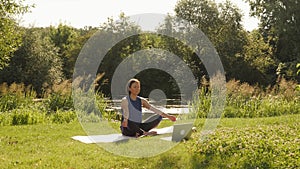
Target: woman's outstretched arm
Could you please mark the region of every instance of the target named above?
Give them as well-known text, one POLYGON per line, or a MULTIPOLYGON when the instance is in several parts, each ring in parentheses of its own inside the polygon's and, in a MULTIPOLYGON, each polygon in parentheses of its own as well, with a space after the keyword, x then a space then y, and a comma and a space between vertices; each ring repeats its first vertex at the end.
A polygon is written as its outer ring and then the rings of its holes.
POLYGON ((157 114, 161 115, 161 116, 169 119, 174 122, 175 120, 176 122, 176 117, 172 115, 170 115, 166 113, 163 112, 150 104, 149 103, 146 99, 142 98, 142 103, 143 107, 144 107, 152 111, 157 114))

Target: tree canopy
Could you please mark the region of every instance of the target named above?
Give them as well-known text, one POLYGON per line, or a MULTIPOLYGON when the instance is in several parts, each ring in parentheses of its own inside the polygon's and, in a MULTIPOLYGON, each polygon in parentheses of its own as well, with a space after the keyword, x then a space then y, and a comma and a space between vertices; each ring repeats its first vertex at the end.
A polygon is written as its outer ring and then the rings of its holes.
POLYGON ((283 64, 287 67, 287 71, 285 73, 289 79, 295 76, 295 66, 297 62, 300 62, 300 14, 299 12, 300 8, 300 4, 299 0, 275 0, 271 1, 267 0, 247 0, 251 7, 251 15, 256 16, 260 19, 260 31, 265 39, 268 40, 270 45, 273 46, 274 51, 274 56, 283 64))
MULTIPOLYGON (((162 34, 175 35, 179 37, 187 37, 196 42, 195 50, 201 51, 201 38, 192 30, 187 30, 180 28, 186 24, 191 24, 202 30, 214 46, 218 53, 225 69, 227 80, 235 79, 244 82, 266 86, 276 84, 282 77, 300 81, 300 76, 297 76, 296 64, 300 62, 299 4, 299 0, 276 0, 272 1, 262 0, 247 0, 251 7, 252 15, 257 16, 261 21, 259 29, 247 32, 241 24, 243 16, 239 8, 228 1, 219 4, 212 0, 179 0, 174 8, 175 16, 169 15, 158 29, 156 33, 142 32, 139 26, 131 22, 125 14, 121 13, 117 22, 111 18, 95 27, 76 28, 62 23, 57 26, 51 26, 42 28, 26 27, 19 27, 16 16, 28 12, 31 6, 22 5, 23 0, 0 0, 0 82, 12 83, 16 82, 34 86, 36 91, 42 92, 46 88, 65 79, 71 80, 75 63, 82 49, 91 36, 102 39, 103 43, 95 47, 97 52, 107 52, 98 68, 97 73, 101 74, 98 89, 103 93, 109 95, 111 88, 110 84, 116 69, 122 61, 130 55, 142 50, 161 49, 176 55, 187 64, 198 81, 198 84, 206 78, 207 73, 203 64, 196 53, 179 40, 162 34), (118 42, 107 51, 103 50, 125 34, 134 35, 118 42), (188 22, 181 24, 175 18, 181 18, 188 22)), ((147 71, 142 71, 136 75, 146 86, 147 90, 141 91, 145 95, 149 94, 157 82, 162 81, 167 83, 159 86, 170 94, 179 89, 172 77, 161 70, 152 69, 147 71)), ((181 70, 174 70, 174 72, 183 76, 181 70)), ((160 55, 153 50, 152 57, 160 55)), ((146 64, 152 60, 145 60, 146 64)), ((77 70, 84 72, 85 70, 77 70)))
POLYGON ((0 70, 7 66, 8 66, 11 57, 14 51, 18 50, 17 49, 21 44, 21 33, 22 33, 18 27, 18 23, 16 19, 17 14, 18 15, 23 14, 29 11, 30 6, 26 6, 22 4, 23 0, 15 1, 17 0, 0 0, 0 70))
POLYGON ((64 77, 62 71, 62 62, 58 54, 58 48, 54 46, 54 45, 47 36, 45 38, 42 34, 43 30, 27 29, 24 34, 22 38, 22 44, 11 59, 10 65, 2 70, 0 74, 2 78, 5 78, 0 81, 11 83, 15 82, 22 83, 26 85, 32 85, 35 90, 40 94, 48 87, 63 81, 64 77))

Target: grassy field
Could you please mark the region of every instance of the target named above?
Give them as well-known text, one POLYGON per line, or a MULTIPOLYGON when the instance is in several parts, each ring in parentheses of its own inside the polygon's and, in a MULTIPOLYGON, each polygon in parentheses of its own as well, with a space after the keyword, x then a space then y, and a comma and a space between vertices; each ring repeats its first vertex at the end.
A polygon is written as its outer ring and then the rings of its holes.
POLYGON ((164 153, 157 156, 146 158, 131 158, 119 156, 109 153, 99 146, 95 144, 85 144, 72 140, 71 137, 77 135, 86 135, 79 122, 74 122, 67 124, 44 124, 30 125, 8 126, 2 126, 0 132, 0 168, 64 168, 68 169, 75 168, 88 168, 123 169, 128 168, 132 169, 137 168, 221 168, 300 168, 300 128, 300 115, 288 115, 276 117, 247 119, 243 118, 222 119, 215 133, 210 136, 209 139, 203 142, 199 142, 199 136, 201 125, 204 123, 201 119, 194 124, 198 127, 198 131, 193 133, 190 140, 182 142, 164 153))

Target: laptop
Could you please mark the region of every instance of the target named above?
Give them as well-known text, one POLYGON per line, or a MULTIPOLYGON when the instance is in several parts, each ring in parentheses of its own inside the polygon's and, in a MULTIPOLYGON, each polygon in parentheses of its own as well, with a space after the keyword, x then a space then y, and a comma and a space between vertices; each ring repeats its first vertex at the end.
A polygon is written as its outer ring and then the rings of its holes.
POLYGON ((184 123, 180 124, 174 124, 174 126, 172 136, 172 141, 177 142, 178 142, 184 139, 189 139, 191 135, 192 131, 193 123, 184 123))

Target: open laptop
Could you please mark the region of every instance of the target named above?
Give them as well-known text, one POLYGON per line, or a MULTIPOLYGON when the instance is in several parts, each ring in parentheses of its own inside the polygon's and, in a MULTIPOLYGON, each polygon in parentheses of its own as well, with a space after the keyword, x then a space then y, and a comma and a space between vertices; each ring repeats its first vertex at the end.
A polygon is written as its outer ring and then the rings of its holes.
POLYGON ((193 123, 183 123, 181 124, 174 124, 174 126, 172 136, 172 141, 177 142, 181 141, 183 139, 189 139, 189 138, 191 135, 192 131, 193 123))

